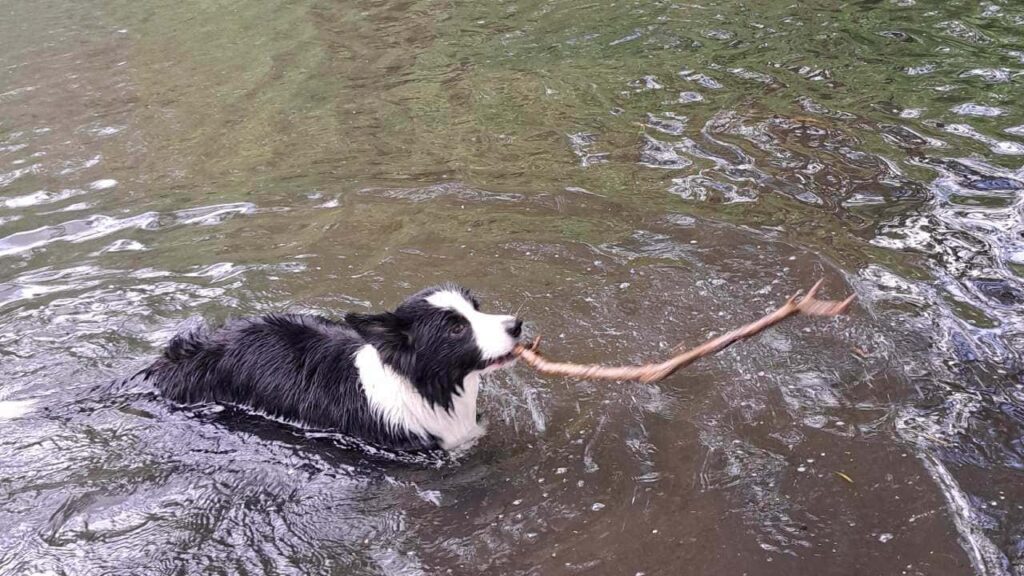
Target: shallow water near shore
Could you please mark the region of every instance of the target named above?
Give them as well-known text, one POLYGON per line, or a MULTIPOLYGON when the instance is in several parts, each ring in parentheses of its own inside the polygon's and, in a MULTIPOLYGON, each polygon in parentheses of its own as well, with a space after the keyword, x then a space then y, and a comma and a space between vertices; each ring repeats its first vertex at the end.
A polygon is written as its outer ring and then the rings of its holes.
POLYGON ((625 2, 219 2, 10 0, 0 6, 0 522, 0 574, 971 574, 1021 576, 1024 556, 1024 11, 1014 2, 625 2), (826 298, 859 295, 850 315, 832 320, 794 319, 657 384, 576 382, 540 377, 521 366, 488 377, 481 393, 488 434, 453 460, 393 459, 353 449, 350 442, 212 408, 197 412, 172 409, 143 385, 110 386, 149 363, 165 341, 187 322, 287 310, 327 313, 388 308, 421 287, 452 279, 479 292, 486 311, 519 311, 553 358, 641 363, 754 319, 821 277, 826 298))

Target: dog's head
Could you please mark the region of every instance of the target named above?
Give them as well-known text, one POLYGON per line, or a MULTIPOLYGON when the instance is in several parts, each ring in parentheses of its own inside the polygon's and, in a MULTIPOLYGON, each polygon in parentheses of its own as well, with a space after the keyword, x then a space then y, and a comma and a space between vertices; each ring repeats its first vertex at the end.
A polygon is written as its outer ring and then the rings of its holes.
POLYGON ((483 313, 480 309, 480 301, 465 288, 450 284, 426 289, 410 297, 394 311, 377 314, 347 314, 346 321, 378 349, 384 362, 411 381, 427 399, 447 405, 453 392, 457 393, 465 378, 472 373, 490 371, 509 364, 514 360, 513 349, 522 331, 522 321, 512 316, 483 313))

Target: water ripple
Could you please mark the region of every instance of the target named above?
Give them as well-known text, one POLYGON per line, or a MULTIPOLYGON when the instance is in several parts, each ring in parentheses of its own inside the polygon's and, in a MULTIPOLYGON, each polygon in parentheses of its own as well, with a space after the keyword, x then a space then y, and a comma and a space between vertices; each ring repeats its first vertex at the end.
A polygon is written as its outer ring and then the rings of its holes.
MULTIPOLYGON (((55 242, 80 243, 104 237, 126 229, 154 230, 169 225, 159 212, 147 212, 138 215, 119 218, 103 215, 93 215, 86 218, 67 221, 9 235, 0 239, 0 256, 7 256, 33 250, 55 242)), ((255 209, 255 205, 248 203, 236 203, 196 208, 176 211, 170 214, 176 224, 210 225, 219 223, 231 215, 252 213, 255 209)))

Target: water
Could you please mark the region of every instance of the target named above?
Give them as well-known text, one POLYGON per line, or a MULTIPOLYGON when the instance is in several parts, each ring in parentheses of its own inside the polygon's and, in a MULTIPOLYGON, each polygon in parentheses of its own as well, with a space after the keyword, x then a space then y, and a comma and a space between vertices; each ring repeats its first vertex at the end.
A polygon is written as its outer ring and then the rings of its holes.
POLYGON ((7 0, 0 13, 0 574, 564 574, 1024 574, 1024 170, 1024 12, 1018 3, 945 1, 616 3, 515 0, 500 2, 75 2, 7 0), (487 381, 482 403, 490 434, 456 462, 394 461, 352 450, 344 442, 209 408, 199 414, 172 409, 143 387, 106 387, 143 366, 184 322, 282 310, 332 312, 388 307, 422 286, 453 279, 482 292, 489 310, 520 310, 553 356, 582 361, 642 361, 752 319, 823 276, 828 296, 860 295, 852 315, 832 321, 794 320, 657 385, 565 382, 517 368, 487 381))

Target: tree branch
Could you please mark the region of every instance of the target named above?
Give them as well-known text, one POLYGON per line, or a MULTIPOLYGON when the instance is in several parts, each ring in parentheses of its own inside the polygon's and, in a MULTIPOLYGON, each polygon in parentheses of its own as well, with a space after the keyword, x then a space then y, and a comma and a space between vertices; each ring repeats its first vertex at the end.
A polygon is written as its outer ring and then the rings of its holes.
POLYGON ((715 354, 737 341, 754 335, 793 315, 823 316, 828 317, 839 315, 846 311, 856 296, 852 295, 844 301, 818 300, 815 295, 823 283, 822 279, 801 299, 796 294, 778 309, 754 322, 712 339, 690 350, 680 352, 665 362, 630 366, 608 366, 593 364, 579 364, 549 361, 539 353, 539 337, 528 345, 518 344, 513 352, 525 363, 541 374, 573 377, 578 379, 633 380, 644 382, 657 382, 703 357, 715 354))

